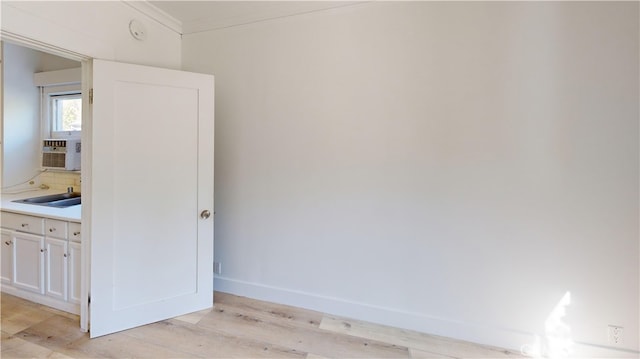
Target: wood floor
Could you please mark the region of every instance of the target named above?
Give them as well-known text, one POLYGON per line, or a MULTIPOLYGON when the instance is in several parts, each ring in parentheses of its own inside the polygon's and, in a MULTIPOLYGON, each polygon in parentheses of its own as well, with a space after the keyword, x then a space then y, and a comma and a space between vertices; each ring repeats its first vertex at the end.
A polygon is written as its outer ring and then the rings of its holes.
POLYGON ((90 340, 87 333, 80 332, 78 317, 2 293, 0 304, 1 324, 1 358, 257 358, 474 358, 523 358, 523 356, 502 349, 477 345, 466 342, 326 315, 322 313, 220 293, 215 294, 215 308, 90 340))

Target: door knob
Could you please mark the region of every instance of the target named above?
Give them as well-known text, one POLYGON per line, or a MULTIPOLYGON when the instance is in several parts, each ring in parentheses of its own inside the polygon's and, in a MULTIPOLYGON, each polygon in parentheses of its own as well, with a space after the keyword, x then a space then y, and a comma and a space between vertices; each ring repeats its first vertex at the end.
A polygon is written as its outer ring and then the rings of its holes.
POLYGON ((211 214, 209 210, 203 210, 200 215, 201 218, 203 219, 207 219, 209 218, 211 214))

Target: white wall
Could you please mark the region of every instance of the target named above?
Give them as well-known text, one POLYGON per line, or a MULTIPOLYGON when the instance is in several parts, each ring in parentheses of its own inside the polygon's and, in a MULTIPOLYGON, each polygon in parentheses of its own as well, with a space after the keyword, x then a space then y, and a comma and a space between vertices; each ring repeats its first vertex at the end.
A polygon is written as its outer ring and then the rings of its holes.
POLYGON ((637 357, 639 305, 638 3, 494 3, 377 2, 183 36, 183 69, 216 74, 216 261, 223 262, 223 275, 216 278, 217 289, 514 349, 545 336, 545 321, 567 291, 572 300, 563 319, 571 330, 579 354, 596 353, 596 345, 607 346, 606 325, 624 325, 626 354, 637 357))
POLYGON ((72 68, 81 66, 78 62, 69 60, 46 54, 20 46, 3 43, 3 70, 2 95, 4 100, 3 121, 3 146, 4 155, 2 159, 2 187, 13 186, 26 181, 38 173, 41 167, 40 162, 41 143, 40 94, 39 89, 33 84, 33 74, 37 72, 72 68))
POLYGON ((3 187, 15 185, 21 183, 37 174, 39 169, 38 143, 35 139, 40 138, 40 122, 39 118, 40 100, 38 88, 33 83, 33 74, 39 60, 36 52, 26 48, 4 43, 3 60, 4 72, 3 87, 4 111, 3 115, 4 121, 3 127, 5 136, 4 141, 3 175, 2 182, 3 187))
POLYGON ((181 60, 180 47, 181 35, 121 1, 2 1, 2 16, 1 27, 4 35, 18 35, 24 38, 33 39, 36 44, 43 43, 80 54, 88 57, 176 69, 180 67, 181 60), (147 37, 145 41, 136 40, 129 34, 129 21, 136 19, 146 28, 147 37))

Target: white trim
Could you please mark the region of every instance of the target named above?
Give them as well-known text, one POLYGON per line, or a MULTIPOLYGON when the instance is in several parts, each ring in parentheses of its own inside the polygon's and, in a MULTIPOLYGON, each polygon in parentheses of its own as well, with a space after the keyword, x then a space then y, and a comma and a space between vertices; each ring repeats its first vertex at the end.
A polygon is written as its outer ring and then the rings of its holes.
POLYGON ((143 1, 123 1, 124 4, 128 5, 138 11, 173 31, 181 35, 183 34, 183 29, 182 22, 154 5, 145 0, 143 1))
POLYGON ((82 148, 81 163, 81 180, 83 192, 86 194, 82 200, 84 209, 81 214, 81 236, 82 240, 81 257, 80 312, 80 327, 82 331, 88 332, 90 327, 90 313, 89 308, 90 288, 91 280, 90 276, 91 268, 91 237, 90 237, 92 222, 91 212, 92 204, 92 166, 91 168, 93 153, 93 115, 92 117, 93 106, 90 101, 89 94, 93 86, 93 60, 87 60, 82 62, 82 76, 83 80, 81 85, 83 100, 83 106, 82 113, 83 121, 81 135, 82 148))
POLYGON ((480 325, 391 308, 346 300, 339 298, 319 295, 311 293, 243 281, 217 276, 214 279, 214 290, 257 299, 323 312, 329 314, 426 333, 459 339, 477 343, 489 343, 501 347, 519 351, 519 347, 524 343, 530 343, 535 334, 497 328, 490 328, 480 325), (495 343, 495 338, 503 338, 499 343, 495 343))
MULTIPOLYGON (((265 1, 258 4, 249 12, 243 11, 232 15, 222 16, 215 16, 204 14, 200 17, 192 20, 186 21, 182 24, 183 36, 200 32, 217 30, 229 27, 246 25, 261 22, 303 15, 357 5, 368 2, 352 1, 285 1, 272 3, 265 1)), ((214 7, 211 11, 215 11, 214 7)))
POLYGON ((68 50, 49 44, 22 36, 5 30, 0 30, 0 40, 26 47, 58 56, 77 61, 84 61, 89 59, 91 57, 72 51, 68 50))
MULTIPOLYGON (((364 321, 441 336, 509 349, 518 354, 524 346, 534 344, 540 336, 535 334, 504 328, 489 327, 479 324, 460 321, 390 308, 352 301, 300 291, 243 281, 220 276, 214 276, 214 290, 241 296, 313 310, 333 315, 364 321)), ((573 348, 574 352, 571 357, 580 358, 637 358, 640 352, 626 349, 601 346, 583 342, 575 342, 573 348)))
POLYGON ((80 314, 80 306, 77 304, 69 302, 61 301, 57 299, 40 294, 36 293, 29 292, 6 284, 2 284, 2 292, 18 297, 40 304, 47 306, 70 313, 78 315, 80 314))

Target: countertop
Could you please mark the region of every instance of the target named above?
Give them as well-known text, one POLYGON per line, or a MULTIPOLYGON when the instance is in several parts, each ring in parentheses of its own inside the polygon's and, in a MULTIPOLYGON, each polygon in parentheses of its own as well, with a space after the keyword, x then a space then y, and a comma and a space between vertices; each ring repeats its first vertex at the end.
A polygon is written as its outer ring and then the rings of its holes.
POLYGON ((22 199, 60 193, 64 193, 64 190, 42 190, 32 191, 15 194, 10 194, 4 193, 1 195, 0 208, 3 211, 11 212, 21 214, 31 215, 68 221, 79 222, 81 221, 81 209, 82 205, 77 205, 64 208, 59 208, 43 206, 13 202, 11 201, 22 199))

